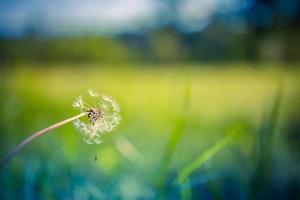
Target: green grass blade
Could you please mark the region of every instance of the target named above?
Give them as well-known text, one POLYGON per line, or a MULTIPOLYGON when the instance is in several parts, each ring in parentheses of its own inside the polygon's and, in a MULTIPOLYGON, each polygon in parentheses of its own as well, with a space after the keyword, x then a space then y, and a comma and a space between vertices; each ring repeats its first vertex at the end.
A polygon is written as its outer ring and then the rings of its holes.
POLYGON ((162 162, 160 168, 158 172, 158 181, 161 182, 164 177, 162 176, 164 176, 169 165, 172 159, 177 146, 181 139, 185 129, 186 125, 187 118, 190 105, 190 81, 188 77, 185 84, 185 87, 183 93, 183 99, 180 114, 177 120, 174 128, 171 134, 171 136, 164 153, 162 157, 162 162))
POLYGON ((238 126, 228 131, 230 132, 226 135, 219 141, 213 146, 208 149, 200 155, 191 163, 184 168, 179 174, 176 180, 175 181, 176 183, 181 184, 186 181, 191 174, 197 169, 202 166, 205 162, 212 158, 215 155, 238 136, 242 133, 244 132, 245 128, 244 124, 243 126, 238 126))
POLYGON ((258 151, 255 154, 256 169, 250 182, 250 195, 253 195, 249 198, 259 198, 260 195, 262 195, 262 191, 274 174, 271 169, 273 168, 274 162, 273 158, 274 148, 278 148, 274 145, 276 137, 279 135, 276 135, 276 131, 279 121, 280 116, 280 112, 282 105, 283 101, 284 85, 284 81, 280 80, 274 99, 273 103, 267 116, 265 121, 262 125, 262 127, 258 134, 257 146, 258 151))
POLYGON ((131 163, 136 167, 142 169, 144 164, 144 161, 141 153, 140 152, 128 138, 124 136, 119 136, 115 141, 115 147, 118 152, 129 162, 131 163))

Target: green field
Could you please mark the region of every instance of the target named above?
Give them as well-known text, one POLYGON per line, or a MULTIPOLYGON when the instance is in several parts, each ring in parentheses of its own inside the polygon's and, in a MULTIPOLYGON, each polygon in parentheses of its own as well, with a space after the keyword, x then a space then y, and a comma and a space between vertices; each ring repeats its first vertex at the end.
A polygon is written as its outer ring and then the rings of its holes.
MULTIPOLYGON (((192 194, 201 197, 201 192, 195 193, 197 187, 204 185, 209 194, 216 198, 230 199, 230 190, 239 197, 252 195, 251 190, 260 161, 259 155, 269 151, 275 166, 280 169, 281 174, 274 174, 274 185, 279 177, 287 182, 299 175, 298 142, 293 140, 293 128, 300 115, 299 109, 300 85, 300 70, 268 67, 256 68, 242 64, 221 68, 211 65, 200 66, 196 64, 162 68, 158 66, 141 67, 101 68, 90 65, 73 67, 65 65, 47 66, 20 66, 13 69, 0 71, 1 84, 0 104, 1 108, 0 119, 1 157, 25 137, 38 130, 58 121, 78 113, 71 105, 75 98, 81 94, 86 95, 88 89, 92 88, 100 93, 112 95, 120 104, 122 111, 122 122, 118 128, 102 138, 103 143, 99 145, 86 144, 76 129, 70 124, 56 130, 33 142, 0 172, 2 177, 0 191, 8 200, 20 197, 52 199, 122 199, 153 198, 162 194, 167 195, 176 189, 182 198, 188 199, 192 194), (197 166, 188 177, 192 184, 185 183, 179 184, 174 181, 183 169, 199 157, 205 161, 197 166), (225 142, 229 132, 240 126, 244 126, 238 135, 225 142), (216 150, 215 144, 220 144, 220 149, 216 150), (211 153, 203 154, 208 149, 211 153), (173 136, 173 142, 169 142, 173 136)), ((261 164, 267 169, 268 164, 261 164)))

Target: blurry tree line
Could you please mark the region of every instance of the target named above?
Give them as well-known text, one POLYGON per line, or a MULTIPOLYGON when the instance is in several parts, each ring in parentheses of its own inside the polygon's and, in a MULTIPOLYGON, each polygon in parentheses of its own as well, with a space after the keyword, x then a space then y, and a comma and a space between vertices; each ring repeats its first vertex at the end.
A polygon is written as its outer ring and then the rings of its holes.
POLYGON ((293 0, 284 1, 256 0, 244 15, 244 25, 237 25, 230 22, 231 17, 235 15, 225 17, 216 15, 209 26, 202 31, 189 33, 178 30, 175 25, 170 24, 166 27, 141 33, 125 33, 115 36, 105 36, 57 37, 44 37, 39 35, 33 30, 28 30, 28 32, 23 38, 0 38, 0 63, 30 63, 35 62, 40 63, 65 62, 69 63, 88 62, 111 63, 144 62, 212 62, 250 61, 297 62, 300 58, 300 4, 293 0), (285 4, 287 2, 294 2, 294 4, 285 4))

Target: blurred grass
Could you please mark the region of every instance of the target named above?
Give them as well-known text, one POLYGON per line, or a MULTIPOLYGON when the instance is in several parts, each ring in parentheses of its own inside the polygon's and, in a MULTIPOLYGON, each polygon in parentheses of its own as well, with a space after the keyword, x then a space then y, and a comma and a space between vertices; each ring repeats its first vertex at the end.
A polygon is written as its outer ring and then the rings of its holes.
POLYGON ((247 125, 239 125, 238 127, 234 127, 230 129, 226 135, 215 144, 205 151, 198 156, 193 162, 189 164, 181 170, 176 180, 177 184, 183 184, 194 171, 198 169, 206 162, 210 159, 227 145, 231 142, 235 140, 239 135, 245 132, 245 126, 247 125))
POLYGON ((74 98, 92 88, 100 92, 109 94, 121 103, 123 120, 119 128, 103 138, 104 143, 100 145, 86 145, 75 129, 70 124, 36 141, 17 157, 5 171, 1 172, 3 186, 0 191, 6 197, 16 198, 18 194, 10 191, 19 191, 20 196, 31 191, 38 196, 44 193, 55 198, 79 195, 95 198, 106 195, 112 198, 135 199, 141 197, 154 197, 157 192, 152 182, 161 163, 165 166, 164 174, 166 183, 178 174, 183 178, 195 173, 205 176, 211 172, 217 172, 221 174, 227 169, 238 176, 241 183, 249 181, 252 173, 255 160, 252 154, 256 146, 257 134, 246 134, 235 140, 234 144, 224 148, 234 138, 229 135, 224 136, 224 130, 233 122, 244 120, 254 129, 260 127, 267 105, 272 104, 278 81, 278 77, 285 76, 285 91, 283 95, 286 106, 294 106, 289 104, 291 98, 296 95, 300 87, 298 78, 299 70, 283 70, 267 68, 255 69, 240 65, 221 69, 214 66, 199 69, 197 65, 187 65, 161 69, 157 67, 140 68, 136 66, 116 69, 108 66, 104 69, 89 65, 84 65, 73 68, 61 65, 45 66, 22 66, 6 71, 1 71, 0 78, 1 87, 0 102, 1 109, 0 118, 1 155, 29 134, 52 123, 77 113, 71 107, 74 98), (189 84, 190 96, 184 84, 186 71, 190 71, 189 84), (208 173, 196 170, 204 164, 208 173), (34 170, 29 173, 27 169, 33 166, 34 170), (181 110, 189 110, 188 115, 181 110), (128 193, 129 185, 132 191, 128 193), (25 185, 28 190, 24 190, 25 185))
POLYGON ((181 108, 178 118, 175 122, 174 127, 171 133, 170 138, 162 155, 162 159, 157 174, 158 183, 158 187, 162 187, 166 177, 165 176, 171 161, 174 156, 174 153, 178 144, 179 143, 184 132, 187 121, 189 111, 190 101, 190 81, 188 75, 185 76, 187 76, 185 81, 184 90, 182 93, 182 97, 181 108))
POLYGON ((280 116, 280 112, 282 105, 284 89, 284 83, 281 79, 278 84, 276 93, 274 95, 274 99, 271 105, 269 112, 266 112, 266 117, 263 122, 260 130, 258 133, 258 139, 256 143, 257 144, 256 161, 255 171, 251 180, 251 198, 264 198, 263 189, 264 191, 264 186, 270 184, 270 183, 274 177, 273 170, 274 161, 274 157, 273 153, 276 148, 276 137, 276 128, 278 124, 280 116))

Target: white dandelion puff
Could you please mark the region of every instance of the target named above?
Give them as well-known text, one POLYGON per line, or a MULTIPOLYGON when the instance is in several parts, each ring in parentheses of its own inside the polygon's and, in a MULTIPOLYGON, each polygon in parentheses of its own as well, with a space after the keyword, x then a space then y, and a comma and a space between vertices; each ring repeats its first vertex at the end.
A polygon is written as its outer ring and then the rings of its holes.
POLYGON ((81 96, 77 98, 73 104, 73 107, 80 109, 80 111, 88 113, 88 119, 84 120, 82 119, 78 119, 74 122, 74 126, 81 132, 84 137, 84 139, 88 144, 92 144, 96 143, 97 144, 101 143, 100 137, 104 134, 111 132, 115 127, 117 127, 121 120, 120 111, 120 107, 118 103, 111 97, 106 95, 101 95, 92 90, 88 91, 90 97, 93 101, 93 104, 91 106, 83 100, 81 96))
POLYGON ((100 138, 103 134, 111 132, 115 128, 117 127, 121 120, 120 111, 120 107, 118 103, 111 97, 106 95, 101 95, 92 90, 88 90, 89 98, 93 98, 92 99, 93 104, 89 104, 80 96, 73 102, 72 106, 80 110, 80 113, 75 116, 66 119, 53 124, 34 133, 23 140, 10 151, 6 154, 4 158, 0 160, 0 168, 6 164, 21 151, 24 147, 28 145, 33 141, 43 135, 51 131, 71 122, 74 122, 74 126, 79 129, 84 136, 85 141, 89 144, 100 144, 101 142, 100 138), (86 120, 84 118, 87 116, 86 120))

